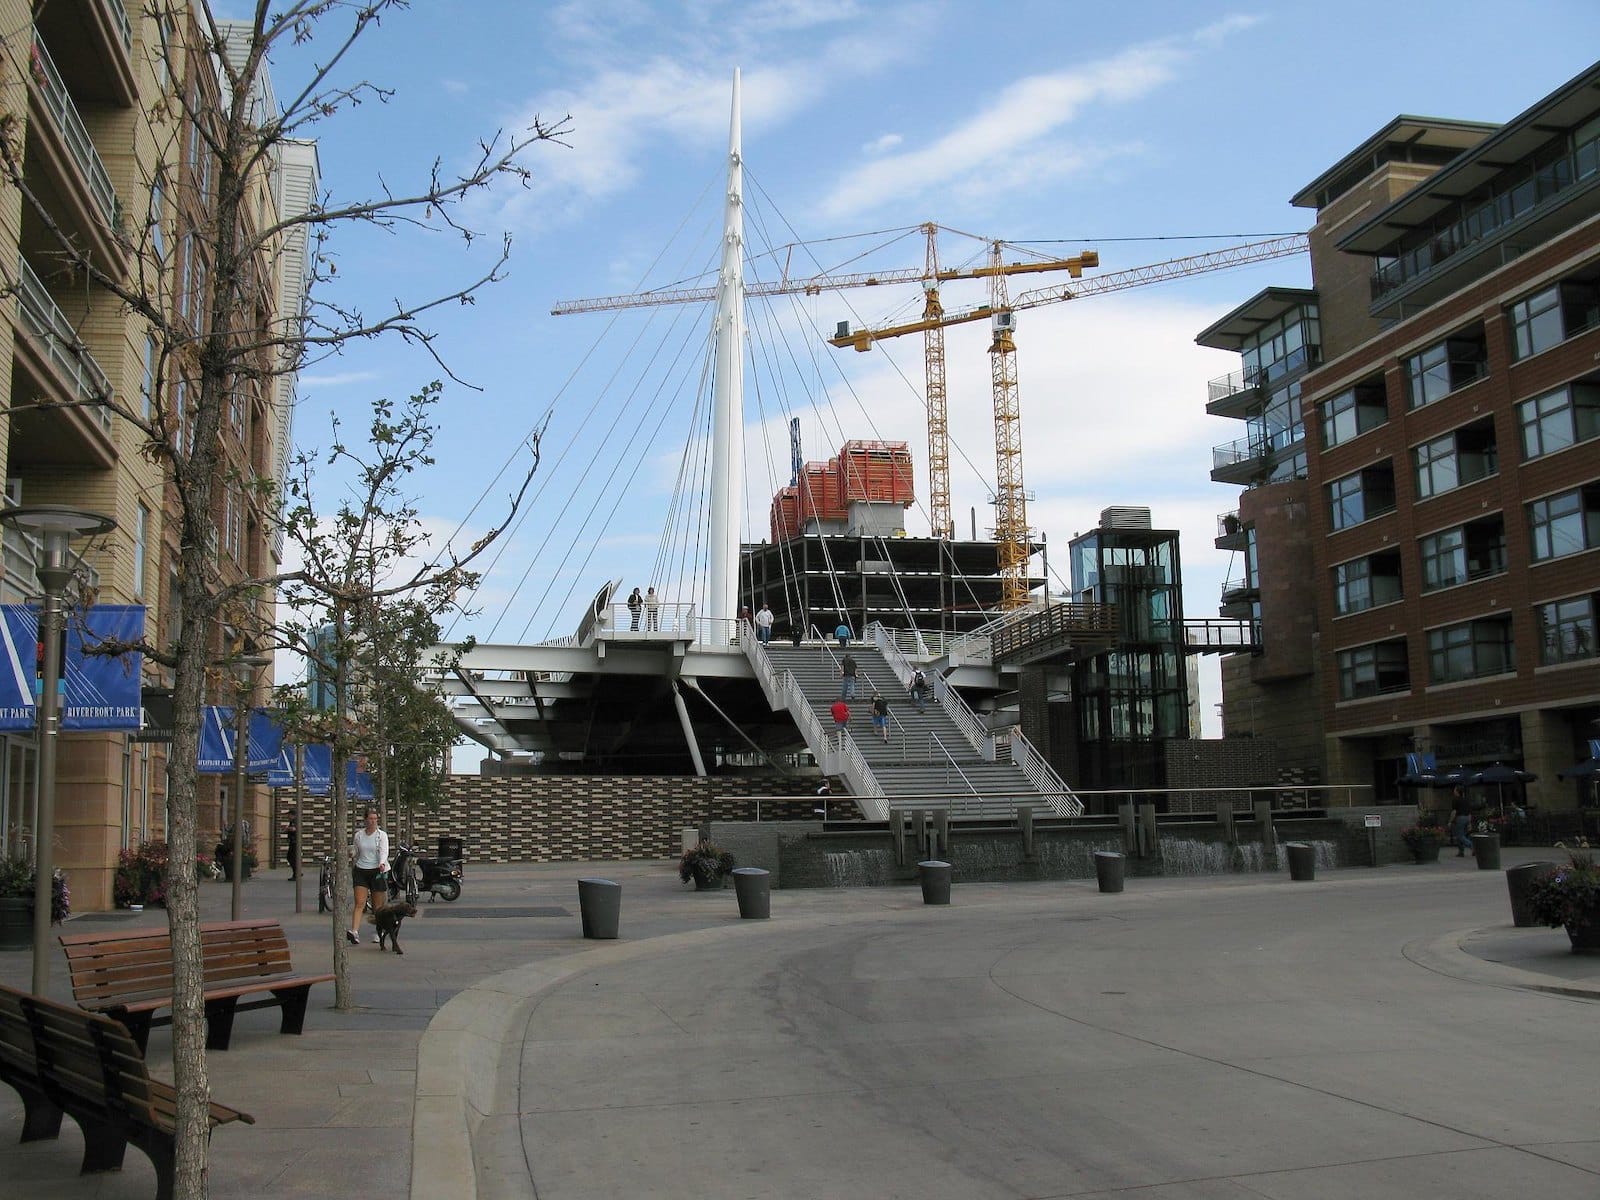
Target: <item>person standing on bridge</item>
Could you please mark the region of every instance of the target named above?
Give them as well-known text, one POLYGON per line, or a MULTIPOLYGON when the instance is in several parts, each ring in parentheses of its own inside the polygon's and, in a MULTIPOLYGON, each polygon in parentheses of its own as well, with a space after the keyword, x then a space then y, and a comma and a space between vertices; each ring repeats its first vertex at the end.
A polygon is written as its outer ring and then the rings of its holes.
POLYGON ((764 645, 770 642, 773 626, 774 617, 769 605, 764 601, 755 618, 756 632, 758 641, 764 645))
POLYGON ((636 631, 640 630, 640 620, 644 605, 644 601, 639 589, 635 587, 625 602, 630 613, 630 631, 636 631))
POLYGON ((653 632, 659 631, 660 609, 660 601, 655 588, 650 586, 644 600, 647 630, 653 632))
POLYGON ((858 666, 852 655, 846 653, 841 662, 841 699, 847 700, 855 698, 858 672, 858 666))

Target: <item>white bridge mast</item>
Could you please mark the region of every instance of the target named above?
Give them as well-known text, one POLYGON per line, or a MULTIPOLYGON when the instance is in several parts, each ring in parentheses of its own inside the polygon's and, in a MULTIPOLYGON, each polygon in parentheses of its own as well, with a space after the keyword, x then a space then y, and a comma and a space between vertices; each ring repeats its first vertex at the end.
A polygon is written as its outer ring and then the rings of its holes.
POLYGON ((744 272, 740 75, 736 68, 733 79, 725 221, 715 326, 716 341, 713 396, 709 583, 706 615, 715 619, 732 619, 737 611, 740 558, 740 521, 743 492, 744 436, 743 409, 744 272))

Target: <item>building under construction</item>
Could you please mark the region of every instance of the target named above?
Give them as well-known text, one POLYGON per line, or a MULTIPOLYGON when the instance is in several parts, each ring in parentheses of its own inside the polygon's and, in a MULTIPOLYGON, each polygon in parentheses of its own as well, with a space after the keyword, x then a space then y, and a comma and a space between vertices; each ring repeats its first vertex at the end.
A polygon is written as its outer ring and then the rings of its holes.
MULTIPOLYGON (((907 443, 851 440, 826 462, 797 463, 792 483, 775 493, 770 510, 771 541, 742 548, 740 602, 754 611, 764 603, 772 607, 778 637, 810 625, 829 633, 842 619, 857 633, 875 620, 888 627, 955 634, 972 630, 993 618, 1003 608, 998 541, 907 537, 905 512, 915 501, 912 461, 907 443)), ((1044 584, 1043 578, 1028 577, 1029 588, 1044 584)))

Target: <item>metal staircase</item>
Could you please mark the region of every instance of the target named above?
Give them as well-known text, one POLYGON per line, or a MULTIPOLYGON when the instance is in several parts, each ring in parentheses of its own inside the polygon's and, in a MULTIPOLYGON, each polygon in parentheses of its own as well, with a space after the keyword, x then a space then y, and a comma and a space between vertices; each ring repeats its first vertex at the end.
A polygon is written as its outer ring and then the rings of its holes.
POLYGON ((943 807, 960 816, 1012 818, 1019 804, 1042 803, 1065 816, 1081 812, 1081 807, 1057 779, 1054 786, 1012 761, 996 761, 995 742, 955 693, 933 674, 928 677, 935 694, 922 714, 916 711, 905 685, 913 668, 889 646, 894 662, 876 644, 852 643, 849 651, 858 664, 858 680, 849 729, 842 740, 834 734, 830 707, 840 696, 840 655, 835 644, 822 639, 798 646, 774 643, 762 647, 750 637, 745 648, 773 708, 786 708, 794 715, 809 748, 827 772, 841 776, 870 819, 886 819, 891 807, 943 807), (890 735, 886 742, 871 728, 870 699, 876 688, 890 703, 890 735))

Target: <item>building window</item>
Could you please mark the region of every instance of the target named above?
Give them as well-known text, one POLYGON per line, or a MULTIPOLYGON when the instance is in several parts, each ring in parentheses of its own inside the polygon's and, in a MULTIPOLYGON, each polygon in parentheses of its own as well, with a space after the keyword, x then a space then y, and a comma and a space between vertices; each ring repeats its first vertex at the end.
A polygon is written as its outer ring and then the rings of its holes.
POLYGON ((1569 280, 1551 286, 1510 306, 1507 313, 1512 332, 1513 356, 1520 360, 1542 352, 1594 326, 1600 319, 1600 289, 1593 281, 1569 280))
POLYGON ((1392 467, 1385 465, 1366 469, 1327 484, 1330 508, 1331 528, 1336 531, 1344 529, 1392 510, 1395 505, 1392 467))
POLYGON ((1385 423, 1388 417, 1382 379, 1359 384, 1320 404, 1323 445, 1325 449, 1331 449, 1385 423))
POLYGON ((1410 690, 1405 639, 1398 639, 1337 652, 1340 697, 1343 701, 1410 690))
POLYGON ((1262 327, 1252 335, 1250 343, 1240 348, 1245 380, 1256 384, 1269 385, 1308 366, 1317 364, 1320 360, 1320 326, 1318 310, 1315 304, 1306 304, 1262 327))
POLYGON ((154 334, 147 335, 144 353, 143 374, 141 384, 141 415, 148 420, 151 415, 154 404, 156 384, 157 342, 154 334))
POLYGON ((1409 407, 1413 409, 1432 403, 1482 377, 1487 372, 1487 352, 1486 343, 1481 325, 1429 347, 1420 353, 1403 361, 1409 407))
POLYGON ((1494 437, 1493 422, 1491 418, 1462 428, 1414 448, 1412 454, 1417 497, 1422 500, 1497 473, 1497 448, 1494 437))
POLYGON ((1334 566, 1334 593, 1336 615, 1346 615, 1402 599, 1399 552, 1389 551, 1334 566))
POLYGON ((149 510, 142 502, 137 505, 134 547, 133 574, 133 595, 136 600, 142 600, 145 593, 145 578, 147 566, 148 542, 151 515, 149 510))
POLYGON ((1510 616, 1479 619, 1429 631, 1428 635, 1430 683, 1437 684, 1456 682, 1502 674, 1515 670, 1510 616))
POLYGON ((1422 591, 1426 593, 1502 573, 1506 570, 1504 520, 1500 513, 1419 539, 1419 555, 1422 571, 1422 591))
POLYGON ((1590 382, 1575 382, 1557 390, 1525 401, 1518 405, 1524 457, 1531 460, 1600 436, 1600 385, 1590 382))
POLYGON ((1531 536, 1531 556, 1534 562, 1563 557, 1600 546, 1600 484, 1590 484, 1572 491, 1534 501, 1527 505, 1531 536))
POLYGON ((164 178, 158 173, 152 183, 149 217, 149 232, 150 242, 158 266, 164 265, 166 256, 165 233, 164 229, 165 211, 164 178))
POLYGON ((1537 610, 1541 639, 1541 662, 1546 665, 1597 658, 1596 623, 1596 596, 1590 595, 1539 605, 1537 610))

